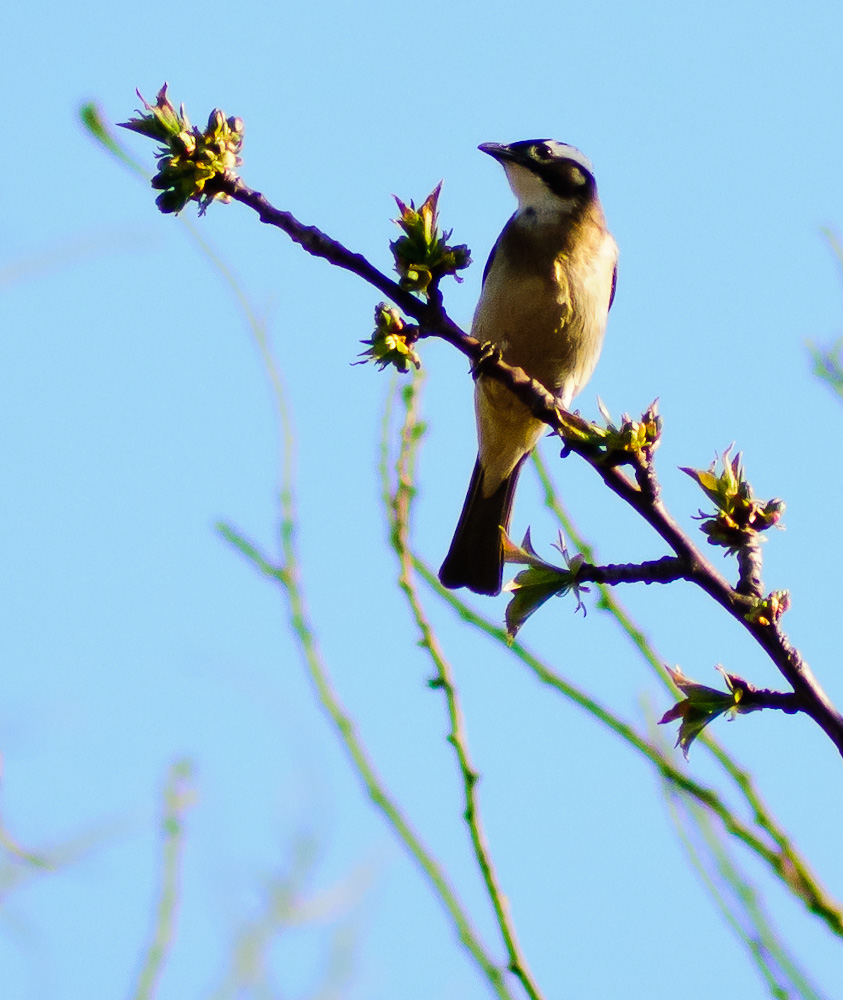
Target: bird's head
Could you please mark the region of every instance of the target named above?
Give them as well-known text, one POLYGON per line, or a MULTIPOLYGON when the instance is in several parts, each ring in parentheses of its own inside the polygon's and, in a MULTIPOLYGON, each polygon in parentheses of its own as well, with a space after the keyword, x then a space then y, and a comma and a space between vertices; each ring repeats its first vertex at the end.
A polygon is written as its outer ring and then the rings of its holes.
POLYGON ((510 185, 519 202, 519 211, 531 210, 539 215, 575 212, 585 207, 597 197, 592 165, 589 159, 574 147, 555 140, 544 139, 519 141, 510 144, 486 143, 480 145, 479 149, 495 158, 504 168, 510 185))

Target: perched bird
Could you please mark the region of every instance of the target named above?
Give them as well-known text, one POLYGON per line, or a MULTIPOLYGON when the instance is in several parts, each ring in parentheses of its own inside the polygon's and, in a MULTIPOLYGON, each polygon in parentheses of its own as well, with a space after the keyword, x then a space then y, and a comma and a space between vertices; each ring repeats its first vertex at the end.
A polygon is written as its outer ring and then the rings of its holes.
MULTIPOLYGON (((523 370, 552 393, 565 410, 590 377, 599 357, 616 281, 617 244, 607 229, 590 162, 578 149, 554 140, 528 140, 509 144, 485 143, 478 148, 500 162, 518 202, 517 209, 502 231, 488 259, 472 327, 473 336, 498 348, 504 361, 523 370)), ((467 587, 480 594, 498 595, 502 586, 503 560, 502 528, 508 530, 516 483, 521 468, 546 428, 501 382, 481 375, 475 383, 475 407, 479 448, 472 478, 450 549, 438 576, 447 588, 467 587)))

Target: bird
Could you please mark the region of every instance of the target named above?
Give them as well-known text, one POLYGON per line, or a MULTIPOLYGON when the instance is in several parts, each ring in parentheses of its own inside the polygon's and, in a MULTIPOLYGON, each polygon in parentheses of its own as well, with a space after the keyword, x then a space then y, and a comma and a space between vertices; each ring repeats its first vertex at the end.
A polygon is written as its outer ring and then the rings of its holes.
MULTIPOLYGON (((477 148, 500 162, 518 205, 493 247, 484 270, 482 288, 470 330, 477 340, 500 352, 503 361, 522 370, 543 385, 565 410, 587 383, 597 363, 616 286, 618 246, 606 226, 590 160, 575 147, 554 139, 482 144, 477 148)), ((475 410, 479 453, 452 543, 438 575, 443 586, 452 589, 466 587, 478 594, 495 595, 501 592, 504 556, 502 531, 508 531, 518 474, 546 428, 512 392, 491 376, 480 374, 475 379, 475 410)))

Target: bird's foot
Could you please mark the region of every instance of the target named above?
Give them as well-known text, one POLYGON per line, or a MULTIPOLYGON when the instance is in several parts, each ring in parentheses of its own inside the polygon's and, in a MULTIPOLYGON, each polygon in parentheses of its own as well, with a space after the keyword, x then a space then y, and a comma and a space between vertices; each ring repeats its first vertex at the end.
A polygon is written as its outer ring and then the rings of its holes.
POLYGON ((478 356, 471 366, 471 371, 472 377, 476 379, 482 373, 482 369, 490 363, 496 363, 502 360, 502 355, 498 346, 488 341, 481 344, 478 356))

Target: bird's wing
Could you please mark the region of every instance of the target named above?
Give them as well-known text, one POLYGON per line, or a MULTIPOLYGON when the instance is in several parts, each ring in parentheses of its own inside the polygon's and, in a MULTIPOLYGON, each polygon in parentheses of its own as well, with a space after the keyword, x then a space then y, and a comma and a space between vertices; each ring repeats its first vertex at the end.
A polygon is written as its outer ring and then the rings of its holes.
POLYGON ((484 268, 482 283, 485 284, 487 277, 489 273, 505 232, 509 225, 515 217, 513 214, 496 241, 489 255, 484 268))

